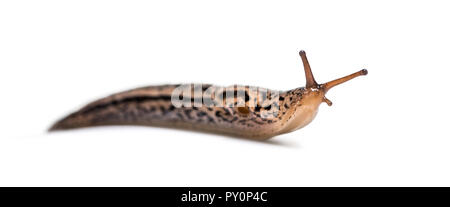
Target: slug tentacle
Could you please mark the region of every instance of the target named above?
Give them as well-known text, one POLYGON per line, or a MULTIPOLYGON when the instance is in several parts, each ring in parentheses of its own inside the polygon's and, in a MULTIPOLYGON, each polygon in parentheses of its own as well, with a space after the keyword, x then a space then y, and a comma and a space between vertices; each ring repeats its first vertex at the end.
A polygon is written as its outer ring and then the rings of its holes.
POLYGON ((339 85, 352 79, 359 76, 366 75, 368 74, 368 71, 366 69, 362 69, 362 70, 335 80, 327 82, 328 83, 323 84, 324 91, 326 92, 333 87, 339 85))
POLYGON ((324 97, 323 100, 323 102, 327 103, 328 106, 332 106, 332 103, 328 98, 324 97))
POLYGON ((314 78, 310 65, 306 56, 306 52, 302 50, 299 53, 299 54, 301 57, 303 64, 305 73, 306 81, 306 88, 316 87, 317 85, 317 84, 314 78))

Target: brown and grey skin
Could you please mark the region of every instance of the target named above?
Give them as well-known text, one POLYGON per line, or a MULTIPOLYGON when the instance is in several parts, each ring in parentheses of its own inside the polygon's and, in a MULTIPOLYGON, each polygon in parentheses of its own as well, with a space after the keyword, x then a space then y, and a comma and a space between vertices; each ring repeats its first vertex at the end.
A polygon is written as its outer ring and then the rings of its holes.
MULTIPOLYGON (((364 69, 344 77, 322 84, 316 83, 304 51, 299 51, 303 62, 306 78, 306 86, 282 92, 269 90, 266 98, 273 94, 280 94, 276 96, 277 103, 262 105, 260 97, 246 86, 233 85, 224 89, 234 94, 232 102, 236 103, 241 101, 245 102, 245 106, 236 107, 236 105, 232 105, 221 107, 203 104, 199 107, 189 106, 175 107, 172 103, 171 98, 173 90, 181 85, 165 85, 144 87, 115 94, 91 103, 54 124, 50 129, 50 131, 96 126, 115 125, 142 125, 189 129, 262 140, 278 135, 294 131, 303 127, 310 123, 316 115, 320 104, 324 102, 331 106, 331 102, 325 96, 329 89, 356 77, 367 74, 367 70, 364 69), (239 97, 235 94, 246 94, 239 97)), ((218 92, 213 85, 202 85, 202 91, 204 92, 213 87, 213 93, 218 92)), ((191 102, 203 97, 195 97, 193 92, 191 102)))

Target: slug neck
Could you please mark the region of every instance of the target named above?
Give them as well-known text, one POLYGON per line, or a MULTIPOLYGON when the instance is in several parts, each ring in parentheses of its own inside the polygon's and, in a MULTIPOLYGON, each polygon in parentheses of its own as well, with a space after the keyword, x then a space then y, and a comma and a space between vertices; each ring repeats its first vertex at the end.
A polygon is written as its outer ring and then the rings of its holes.
POLYGON ((290 109, 286 113, 283 121, 284 125, 280 131, 280 134, 291 132, 299 129, 309 124, 315 117, 318 111, 319 106, 323 101, 325 93, 321 90, 317 88, 299 88, 292 91, 301 91, 301 94, 295 93, 289 94, 294 97, 291 99, 293 100, 290 104, 290 109))

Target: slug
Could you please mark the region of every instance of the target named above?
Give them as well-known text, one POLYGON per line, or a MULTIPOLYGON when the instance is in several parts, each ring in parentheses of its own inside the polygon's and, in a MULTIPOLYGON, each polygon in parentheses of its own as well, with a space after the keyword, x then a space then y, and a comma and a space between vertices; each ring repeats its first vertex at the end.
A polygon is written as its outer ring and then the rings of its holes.
POLYGON ((57 122, 48 131, 53 131, 95 126, 116 125, 140 125, 188 129, 213 133, 217 133, 260 140, 264 140, 282 134, 291 132, 306 126, 315 118, 320 104, 324 102, 331 106, 332 102, 325 97, 326 93, 335 86, 362 75, 367 75, 368 71, 364 69, 344 77, 322 84, 317 84, 304 51, 299 52, 303 63, 306 79, 306 86, 286 91, 269 90, 264 88, 238 85, 223 87, 206 84, 162 85, 139 88, 111 95, 88 104, 80 109, 57 122))

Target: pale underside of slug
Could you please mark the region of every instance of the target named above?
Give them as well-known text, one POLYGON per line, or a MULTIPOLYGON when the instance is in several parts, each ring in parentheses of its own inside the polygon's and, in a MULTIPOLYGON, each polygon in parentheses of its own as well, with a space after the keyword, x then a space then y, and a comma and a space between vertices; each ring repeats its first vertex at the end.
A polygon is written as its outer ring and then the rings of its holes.
POLYGON ((313 120, 318 110, 319 105, 323 102, 331 104, 324 94, 332 87, 360 75, 366 75, 367 71, 363 70, 340 79, 323 84, 316 84, 309 67, 309 64, 303 51, 300 54, 304 63, 308 86, 286 91, 277 91, 254 87, 235 85, 224 88, 207 84, 201 85, 201 93, 191 93, 189 99, 192 104, 188 106, 177 106, 173 101, 172 97, 173 93, 181 85, 162 85, 139 88, 111 95, 88 104, 54 124, 49 131, 53 131, 96 126, 117 125, 139 125, 189 129, 194 130, 262 140, 281 134, 290 132, 304 127, 313 120), (223 93, 223 104, 219 106, 206 104, 194 105, 195 100, 205 100, 205 92, 214 94, 223 93), (266 91, 262 94, 254 91, 261 91, 266 91))

